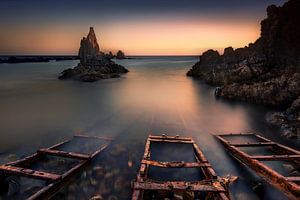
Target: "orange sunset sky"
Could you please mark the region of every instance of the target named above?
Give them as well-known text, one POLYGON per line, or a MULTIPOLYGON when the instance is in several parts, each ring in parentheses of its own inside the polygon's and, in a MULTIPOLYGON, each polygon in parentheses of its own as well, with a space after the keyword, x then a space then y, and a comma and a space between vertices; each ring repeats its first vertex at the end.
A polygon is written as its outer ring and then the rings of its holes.
MULTIPOLYGON (((139 10, 144 9, 143 5, 135 9, 126 7, 119 6, 117 10, 113 10, 107 13, 103 11, 103 16, 84 7, 80 10, 64 10, 46 10, 31 14, 27 11, 23 11, 20 17, 14 16, 8 11, 1 14, 6 16, 6 20, 0 20, 1 27, 5 27, 0 33, 0 54, 67 54, 76 55, 80 44, 80 39, 87 34, 90 26, 94 27, 101 50, 106 52, 111 51, 115 52, 120 49, 124 51, 127 55, 199 55, 204 51, 212 48, 221 51, 226 47, 231 46, 235 48, 242 47, 255 40, 259 37, 260 27, 260 22, 265 16, 266 4, 282 2, 278 0, 276 1, 265 1, 263 4, 256 1, 257 5, 249 8, 236 8, 231 13, 229 9, 221 7, 217 9, 208 3, 203 11, 194 11, 193 7, 181 11, 180 6, 166 9, 165 13, 162 14, 158 11, 145 9, 145 15, 139 10), (120 14, 108 15, 113 12, 117 13, 118 10, 120 14)), ((7 9, 13 9, 17 11, 19 5, 11 3, 7 5, 7 9)), ((35 4, 37 9, 41 9, 42 4, 35 4)), ((196 1, 194 5, 203 8, 196 1)))

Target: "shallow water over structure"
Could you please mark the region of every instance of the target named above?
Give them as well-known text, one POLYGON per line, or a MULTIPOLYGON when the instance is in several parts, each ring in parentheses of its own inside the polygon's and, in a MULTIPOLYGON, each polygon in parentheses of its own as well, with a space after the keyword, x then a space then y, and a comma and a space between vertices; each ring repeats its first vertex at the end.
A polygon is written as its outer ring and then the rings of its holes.
MULTIPOLYGON (((230 186, 232 199, 263 199, 252 190, 253 185, 262 180, 244 166, 240 164, 227 153, 219 142, 213 135, 217 133, 235 133, 253 131, 277 142, 299 149, 299 142, 287 140, 281 137, 275 129, 268 126, 264 120, 264 115, 270 109, 243 103, 231 102, 213 98, 214 88, 206 85, 197 80, 185 76, 186 71, 197 61, 197 57, 140 57, 136 59, 117 61, 131 71, 122 78, 100 81, 93 83, 86 83, 70 81, 61 81, 56 78, 63 69, 75 66, 78 61, 69 61, 42 63, 10 64, 0 64, 0 162, 4 163, 30 154, 43 147, 48 147, 69 137, 75 133, 84 132, 91 135, 116 137, 111 145, 82 173, 72 181, 73 183, 56 195, 55 199, 87 199, 95 195, 100 195, 105 199, 129 199, 131 192, 130 183, 135 178, 144 149, 145 141, 149 133, 155 134, 180 135, 193 137, 219 176, 231 175, 239 176, 239 180, 230 186)), ((174 147, 174 151, 167 149, 155 152, 158 159, 164 160, 175 159, 173 155, 190 160, 189 155, 184 155, 184 147, 174 147), (169 157, 169 151, 175 153, 169 157)), ((264 199, 285 199, 278 191, 264 182, 264 199)), ((187 178, 194 172, 179 172, 161 178, 176 179, 181 176, 187 178)), ((157 173, 153 173, 153 177, 158 178, 157 173)))

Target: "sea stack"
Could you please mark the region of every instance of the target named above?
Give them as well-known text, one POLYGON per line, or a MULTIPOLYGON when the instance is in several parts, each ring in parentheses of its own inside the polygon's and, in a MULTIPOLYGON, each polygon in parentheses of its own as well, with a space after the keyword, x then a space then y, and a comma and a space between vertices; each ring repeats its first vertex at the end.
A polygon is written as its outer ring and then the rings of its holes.
POLYGON ((88 82, 93 82, 102 79, 115 78, 120 77, 120 75, 128 72, 128 70, 122 66, 117 64, 111 60, 111 58, 100 51, 100 49, 93 26, 91 27, 87 37, 83 37, 81 41, 78 55, 80 60, 80 62, 76 67, 64 70, 59 78, 60 79, 71 79, 88 82))
POLYGON ((125 53, 123 51, 119 50, 116 55, 116 59, 126 59, 125 53))

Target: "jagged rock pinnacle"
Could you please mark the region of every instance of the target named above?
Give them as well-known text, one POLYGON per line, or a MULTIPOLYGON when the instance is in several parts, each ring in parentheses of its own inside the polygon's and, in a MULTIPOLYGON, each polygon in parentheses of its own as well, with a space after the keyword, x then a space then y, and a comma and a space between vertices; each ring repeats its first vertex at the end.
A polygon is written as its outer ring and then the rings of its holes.
POLYGON ((95 33, 93 27, 90 27, 90 30, 87 36, 88 37, 83 37, 83 39, 81 41, 79 52, 80 63, 81 62, 83 64, 87 63, 90 60, 96 59, 97 56, 100 55, 100 50, 95 33))

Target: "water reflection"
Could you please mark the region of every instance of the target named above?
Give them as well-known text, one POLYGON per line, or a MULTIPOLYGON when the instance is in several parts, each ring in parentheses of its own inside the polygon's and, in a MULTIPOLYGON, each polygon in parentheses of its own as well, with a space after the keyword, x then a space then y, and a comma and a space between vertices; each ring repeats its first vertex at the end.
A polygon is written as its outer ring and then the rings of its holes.
MULTIPOLYGON (((105 199, 130 199, 130 182, 135 178, 144 149, 144 143, 149 133, 174 135, 178 134, 192 136, 203 151, 205 155, 220 176, 224 176, 228 174, 239 176, 239 180, 231 186, 231 194, 234 199, 260 199, 252 190, 253 181, 262 180, 226 153, 223 146, 212 136, 216 133, 253 131, 260 132, 268 138, 299 148, 299 142, 285 140, 264 123, 264 115, 269 109, 240 103, 234 103, 221 100, 216 100, 213 96, 213 88, 205 85, 198 81, 185 76, 185 72, 198 59, 189 57, 178 57, 150 58, 143 58, 118 61, 131 71, 122 79, 106 80, 93 83, 85 83, 57 80, 58 73, 64 69, 75 65, 74 61, 48 63, 20 64, 0 64, 0 162, 4 163, 9 160, 29 154, 41 147, 47 147, 70 136, 75 132, 82 131, 92 135, 107 135, 115 137, 115 140, 104 153, 71 184, 56 196, 57 199, 87 199, 95 195, 100 195, 105 199)), ((265 193, 265 199, 273 199, 277 197, 284 199, 276 190, 266 184, 265 193)))

